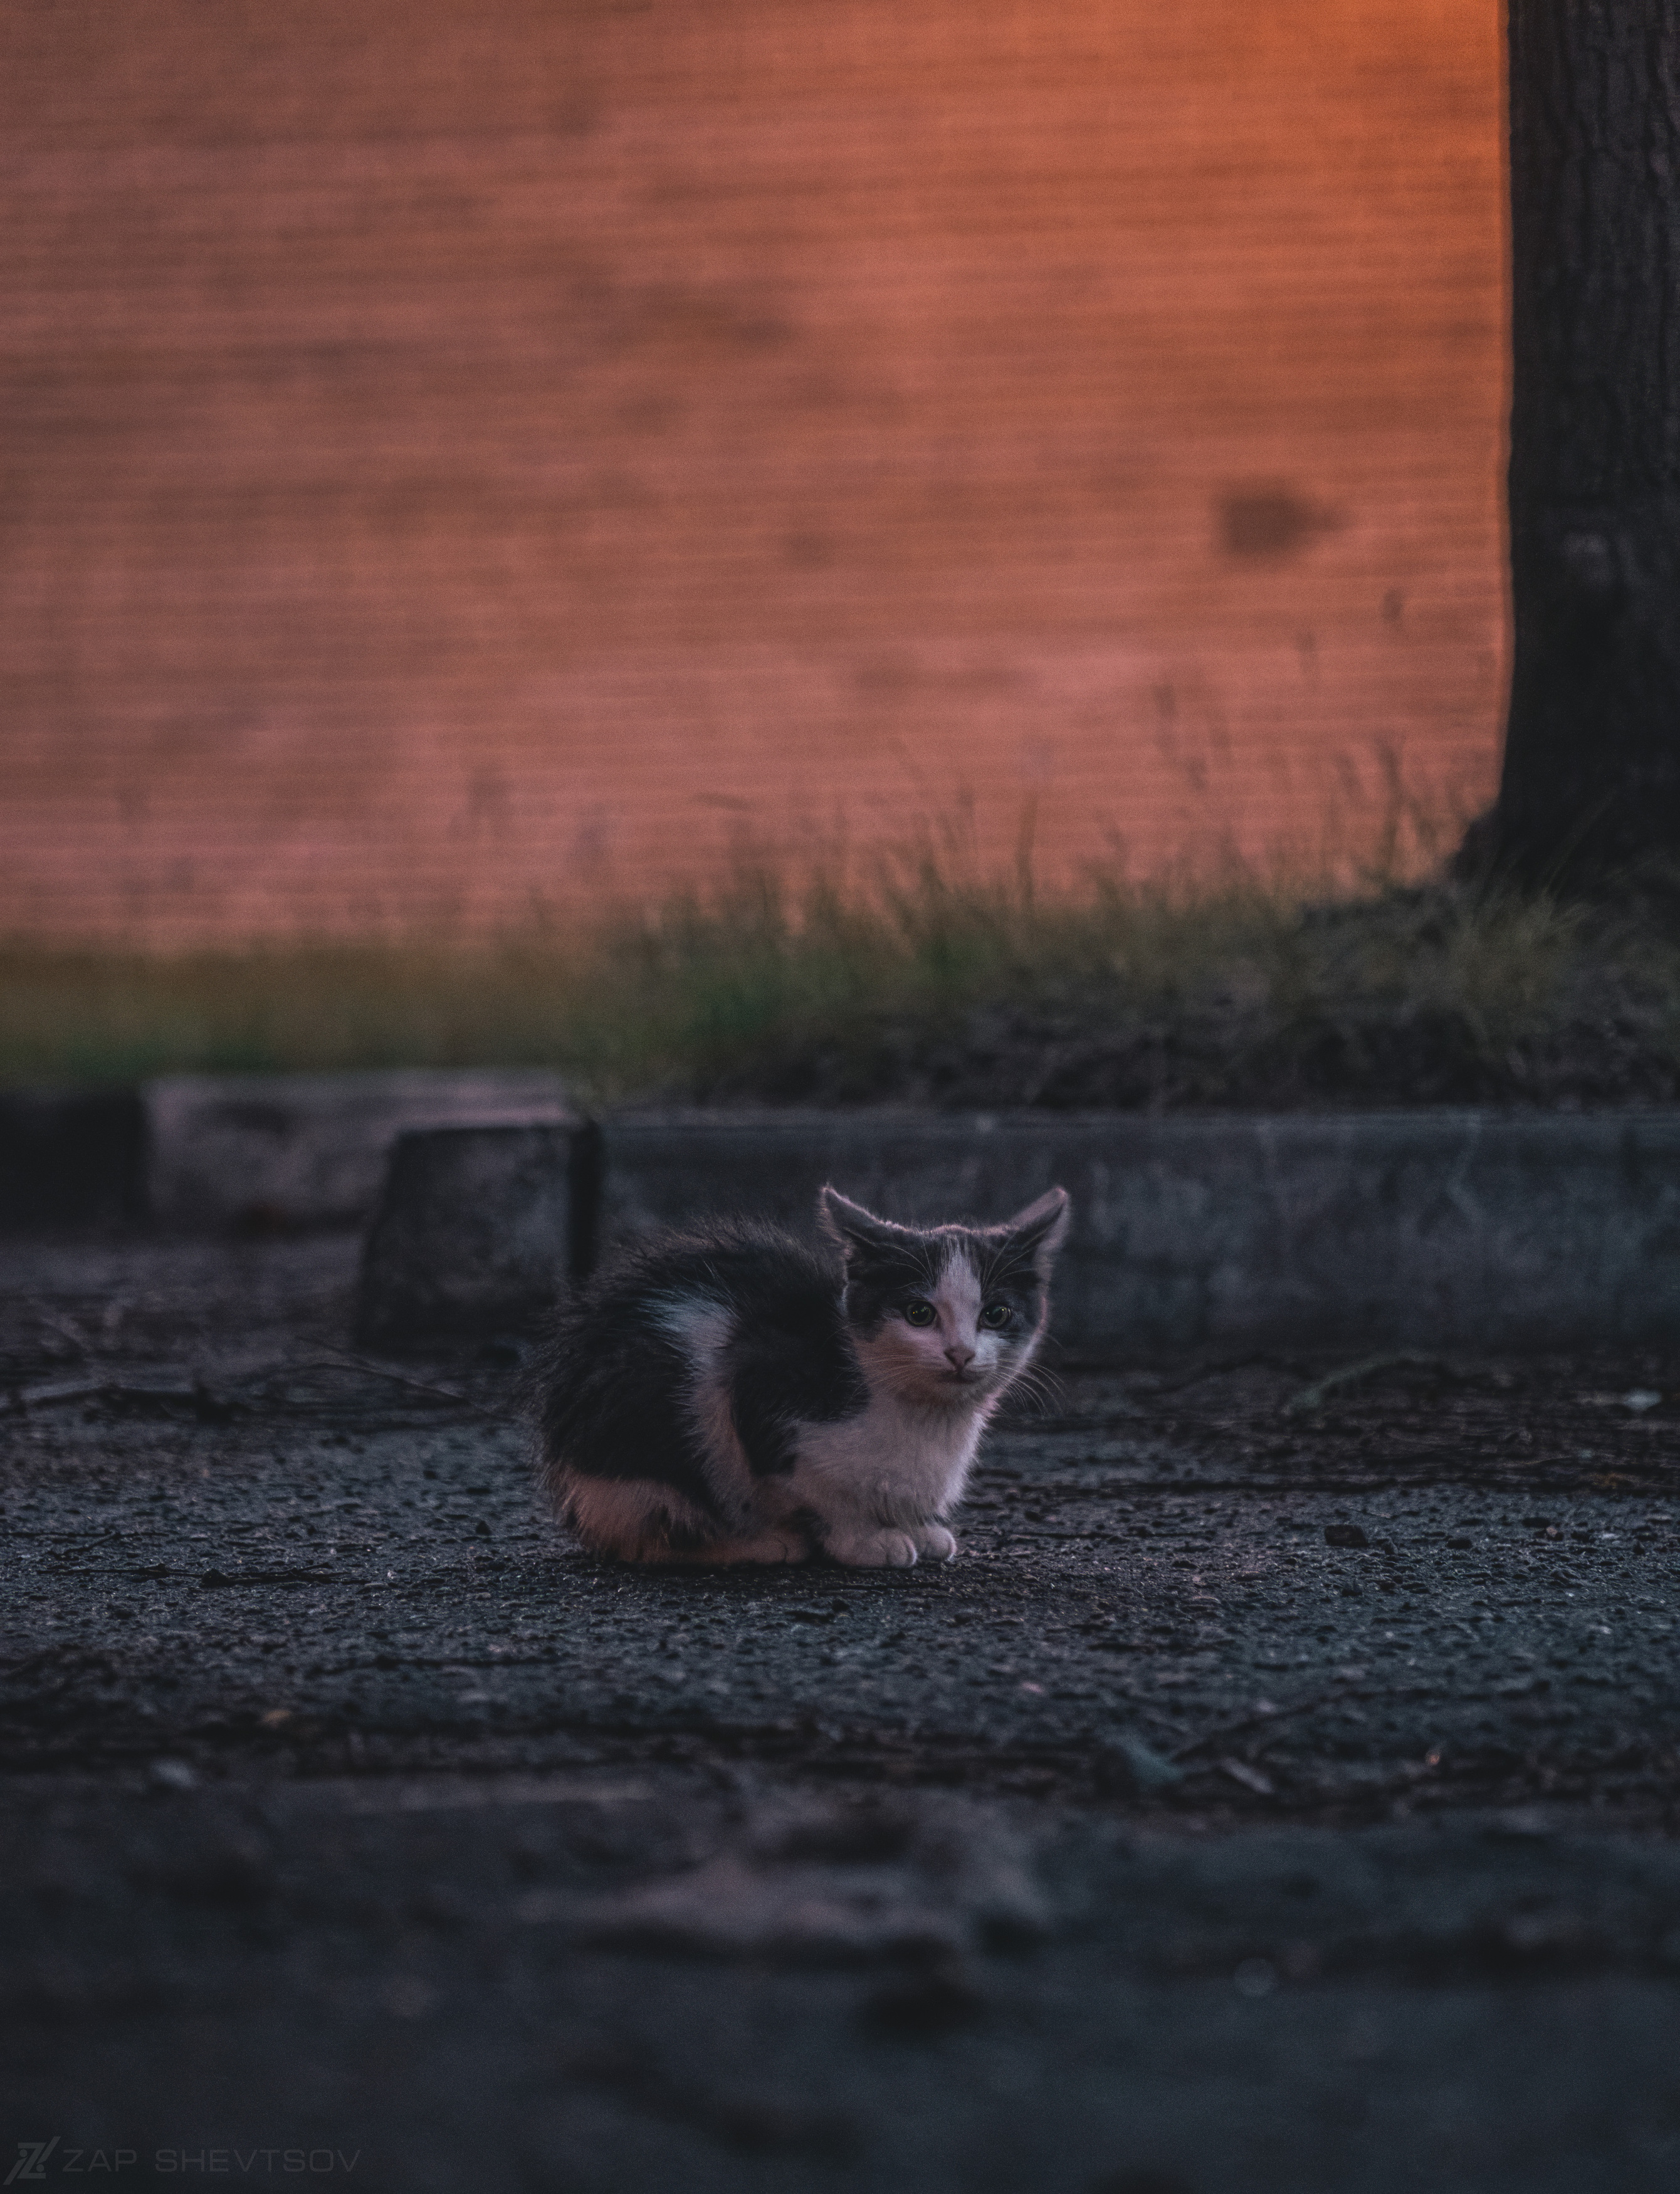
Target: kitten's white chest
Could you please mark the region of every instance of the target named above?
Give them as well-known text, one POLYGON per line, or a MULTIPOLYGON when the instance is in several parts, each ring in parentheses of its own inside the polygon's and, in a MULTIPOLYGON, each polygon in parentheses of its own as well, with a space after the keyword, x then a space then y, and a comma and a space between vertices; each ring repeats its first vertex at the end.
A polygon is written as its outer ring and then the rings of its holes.
POLYGON ((822 1513, 843 1507, 879 1525, 906 1528, 941 1515, 960 1496, 992 1408, 988 1402, 969 1410, 914 1409, 889 1396, 877 1395, 861 1415, 837 1424, 810 1425, 801 1429, 791 1491, 822 1513))

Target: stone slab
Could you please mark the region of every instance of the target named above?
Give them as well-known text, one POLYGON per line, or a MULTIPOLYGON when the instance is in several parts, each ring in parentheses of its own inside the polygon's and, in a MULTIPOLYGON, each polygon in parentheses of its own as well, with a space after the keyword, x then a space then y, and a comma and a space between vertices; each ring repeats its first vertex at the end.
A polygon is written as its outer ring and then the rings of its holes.
POLYGON ((408 1131, 399 1136, 390 1155, 383 1189, 366 1241, 360 1276, 357 1335, 365 1345, 381 1348, 517 1328, 554 1301, 576 1258, 571 1233, 574 1177, 590 1147, 590 1135, 557 1125, 526 1124, 408 1131))
POLYGON ((521 1257, 505 1261, 498 1230, 520 1223, 521 1199, 567 1199, 563 1232, 573 1272, 648 1232, 727 1211, 759 1215, 813 1237, 815 1192, 826 1180, 883 1214, 912 1222, 1003 1218, 1057 1182, 1071 1192, 1074 1217, 1055 1287, 1055 1333, 1073 1357, 1100 1361, 1156 1347, 1538 1347, 1665 1339, 1680 1323, 1680 1111, 1562 1117, 1445 1110, 1390 1114, 1177 1117, 857 1113, 675 1114, 606 1122, 584 1163, 577 1136, 527 1146, 479 1136, 447 1160, 448 1134, 393 1173, 381 1225, 397 1240, 407 1198, 424 1198, 414 1237, 463 1307, 479 1301, 468 1273, 483 1261, 486 1302, 508 1317, 521 1257))
POLYGON ((152 1081, 142 1088, 147 1140, 146 1198, 152 1216, 166 1226, 192 1229, 256 1225, 279 1228, 365 1223, 377 1201, 388 1151, 405 1130, 449 1124, 520 1123, 560 1124, 572 1117, 560 1077, 543 1070, 407 1071, 314 1075, 182 1076, 152 1081))

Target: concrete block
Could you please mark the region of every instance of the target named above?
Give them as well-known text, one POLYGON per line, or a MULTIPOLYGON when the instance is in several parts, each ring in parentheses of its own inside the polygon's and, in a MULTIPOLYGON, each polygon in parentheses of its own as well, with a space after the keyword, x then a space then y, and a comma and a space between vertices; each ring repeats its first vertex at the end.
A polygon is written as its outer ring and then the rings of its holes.
POLYGON ((1073 1354, 1099 1358, 1163 1346, 1545 1346, 1666 1338, 1680 1321, 1680 1111, 1552 1117, 1447 1110, 1389 1114, 1180 1117, 1007 1115, 938 1117, 880 1113, 623 1120, 606 1126, 599 1232, 603 1246, 710 1211, 755 1211, 808 1232, 816 1188, 826 1179, 885 1215, 914 1221, 1004 1216, 1059 1181, 1073 1197, 1073 1221, 1055 1287, 1055 1333, 1073 1354))
POLYGON ((560 1077, 542 1070, 413 1071, 313 1075, 185 1076, 152 1081, 142 1088, 147 1135, 147 1202, 153 1217, 169 1226, 204 1229, 237 1224, 294 1226, 355 1224, 366 1220, 379 1195, 388 1154, 398 1135, 409 1129, 452 1124, 509 1123, 561 1123, 572 1117, 560 1077))
MULTIPOLYGON (((522 1325, 555 1300, 574 1258, 572 1238, 572 1180, 577 1166, 572 1131, 561 1126, 525 1125, 409 1131, 398 1137, 364 1252, 358 1321, 359 1339, 371 1347, 392 1347, 423 1339, 507 1330, 522 1325)), ((575 1141, 586 1150, 589 1133, 582 1131, 575 1141)))

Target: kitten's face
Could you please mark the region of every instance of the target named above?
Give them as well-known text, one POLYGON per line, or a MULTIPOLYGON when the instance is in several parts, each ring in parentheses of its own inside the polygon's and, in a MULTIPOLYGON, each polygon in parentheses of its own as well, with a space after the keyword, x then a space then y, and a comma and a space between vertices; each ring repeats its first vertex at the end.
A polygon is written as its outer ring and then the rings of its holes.
POLYGON ((1027 1363, 1045 1327, 1050 1265, 1066 1230, 1067 1199, 1058 1189, 998 1228, 909 1229, 878 1219, 828 1188, 819 1203, 822 1221, 841 1243, 845 1262, 845 1310, 866 1376, 906 1400, 933 1406, 971 1407, 1001 1393, 1027 1363))

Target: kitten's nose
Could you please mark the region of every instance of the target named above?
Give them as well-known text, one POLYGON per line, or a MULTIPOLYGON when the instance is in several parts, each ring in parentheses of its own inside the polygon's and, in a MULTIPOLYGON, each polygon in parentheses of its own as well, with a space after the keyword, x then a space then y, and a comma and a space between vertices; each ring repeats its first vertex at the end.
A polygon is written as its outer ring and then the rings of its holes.
POLYGON ((946 1347, 944 1353, 955 1370, 961 1373, 975 1360, 976 1350, 960 1343, 953 1343, 946 1347))

